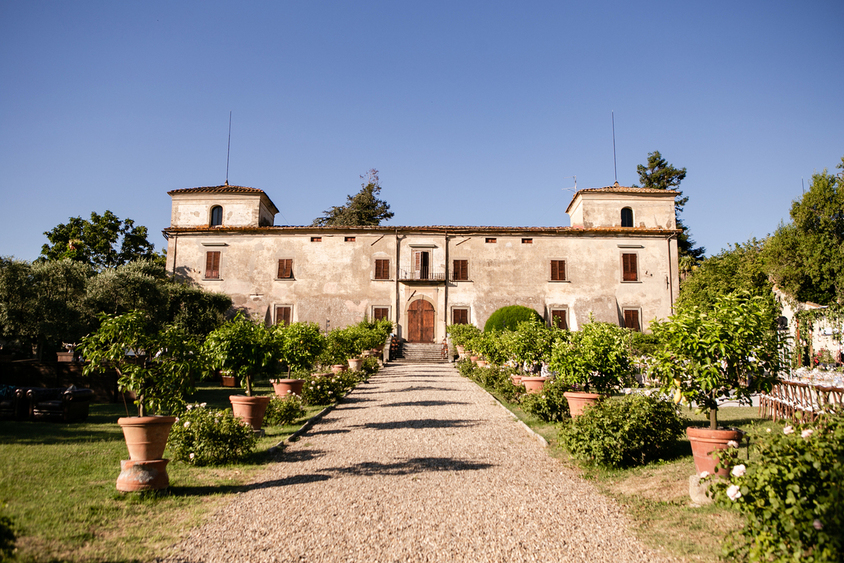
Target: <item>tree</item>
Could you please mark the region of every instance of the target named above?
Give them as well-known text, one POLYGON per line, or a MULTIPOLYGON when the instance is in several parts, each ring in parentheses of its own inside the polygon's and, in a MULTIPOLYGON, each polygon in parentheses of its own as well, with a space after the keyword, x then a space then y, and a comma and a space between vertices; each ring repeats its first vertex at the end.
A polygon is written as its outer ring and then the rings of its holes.
POLYGON ((363 181, 361 190, 354 196, 348 195, 346 205, 332 208, 323 212, 325 216, 314 219, 313 226, 376 226, 393 217, 394 213, 389 211, 390 205, 377 197, 380 193, 381 188, 377 169, 370 169, 365 176, 360 176, 363 181))
POLYGON ((92 211, 90 221, 77 217, 71 217, 67 224, 60 224, 45 233, 50 243, 42 246, 40 261, 68 258, 74 261, 86 263, 98 270, 109 267, 119 266, 138 259, 161 259, 161 255, 155 254, 153 245, 147 239, 147 228, 143 226, 135 226, 132 219, 121 220, 107 209, 102 216, 92 211))
MULTIPOLYGON (((830 175, 825 168, 822 173, 814 174, 808 191, 792 203, 790 223, 780 225, 776 232, 766 241, 764 256, 768 270, 778 287, 800 301, 811 301, 823 305, 844 304, 844 172, 830 175)), ((844 171, 844 156, 837 168, 844 171)))
MULTIPOLYGON (((675 199, 675 208, 677 228, 682 231, 678 237, 678 244, 680 259, 688 256, 692 258, 691 264, 695 264, 701 260, 705 252, 705 247, 694 247, 695 241, 690 238, 689 230, 679 216, 682 212, 689 198, 683 196, 683 192, 679 189, 679 185, 686 176, 686 168, 678 169, 668 163, 662 156, 658 150, 648 154, 647 166, 637 165, 637 171, 643 188, 671 190, 676 190, 678 194, 675 199)), ((689 264, 688 259, 684 263, 689 264)))

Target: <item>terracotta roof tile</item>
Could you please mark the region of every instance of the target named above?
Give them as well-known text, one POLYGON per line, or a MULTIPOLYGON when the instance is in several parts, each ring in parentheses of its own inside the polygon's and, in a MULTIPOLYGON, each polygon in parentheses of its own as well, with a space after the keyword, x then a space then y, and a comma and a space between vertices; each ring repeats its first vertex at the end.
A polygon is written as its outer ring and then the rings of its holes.
POLYGON ((587 188, 579 190, 577 193, 586 192, 607 192, 630 193, 653 194, 671 194, 677 196, 679 192, 672 190, 657 189, 651 188, 630 187, 620 186, 617 182, 612 186, 596 188, 587 188))
POLYGON ((512 227, 490 226, 440 226, 366 226, 344 227, 288 226, 254 227, 172 227, 162 230, 166 234, 179 234, 200 233, 204 234, 247 233, 277 234, 286 233, 314 233, 371 232, 376 233, 405 232, 465 235, 470 235, 474 233, 509 235, 514 236, 520 234, 563 234, 582 235, 606 233, 625 235, 656 235, 665 236, 681 232, 676 229, 661 229, 618 227, 595 228, 573 227, 512 227))
POLYGON ((187 188, 168 191, 168 195, 194 193, 241 193, 266 194, 263 190, 255 188, 223 184, 225 185, 203 187, 187 188))

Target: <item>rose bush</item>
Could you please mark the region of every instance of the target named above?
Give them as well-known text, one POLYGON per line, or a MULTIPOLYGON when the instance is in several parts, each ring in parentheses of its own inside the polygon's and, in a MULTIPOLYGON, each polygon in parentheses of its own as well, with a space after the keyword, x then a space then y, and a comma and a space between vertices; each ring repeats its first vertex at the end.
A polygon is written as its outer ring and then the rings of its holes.
POLYGON ((203 404, 187 404, 187 410, 177 418, 169 437, 168 446, 173 458, 197 466, 226 464, 242 459, 254 451, 257 444, 257 438, 250 425, 235 417, 230 409, 221 410, 209 409, 203 404))

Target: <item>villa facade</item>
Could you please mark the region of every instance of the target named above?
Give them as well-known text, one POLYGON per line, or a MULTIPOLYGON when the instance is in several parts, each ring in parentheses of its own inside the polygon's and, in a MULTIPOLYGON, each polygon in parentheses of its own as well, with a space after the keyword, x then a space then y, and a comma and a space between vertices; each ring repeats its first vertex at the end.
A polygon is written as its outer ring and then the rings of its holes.
POLYGON ((615 186, 578 190, 566 211, 571 220, 571 227, 401 226, 349 227, 274 226, 278 209, 263 190, 227 185, 168 191, 172 199, 171 226, 163 231, 168 241, 167 268, 174 276, 189 279, 207 289, 231 295, 234 306, 269 324, 281 322, 317 322, 323 329, 345 326, 367 318, 388 318, 396 324, 398 335, 411 342, 442 342, 448 323, 472 323, 482 328, 488 317, 499 307, 517 304, 533 308, 548 322, 574 330, 592 318, 646 331, 651 320, 670 316, 679 288, 674 191, 615 186))

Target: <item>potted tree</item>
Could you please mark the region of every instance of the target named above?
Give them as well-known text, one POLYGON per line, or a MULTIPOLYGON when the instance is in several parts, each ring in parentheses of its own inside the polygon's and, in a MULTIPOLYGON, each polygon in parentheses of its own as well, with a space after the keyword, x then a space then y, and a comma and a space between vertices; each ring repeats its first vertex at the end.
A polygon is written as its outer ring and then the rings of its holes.
POLYGON ((508 346, 509 356, 518 364, 518 368, 522 374, 519 381, 525 388, 528 393, 540 393, 549 377, 539 375, 542 363, 547 361, 557 329, 549 328, 542 322, 536 319, 532 319, 527 321, 523 321, 518 324, 516 329, 505 341, 508 346))
POLYGON ((631 377, 631 365, 625 329, 613 324, 604 322, 595 322, 590 314, 590 322, 586 323, 579 331, 570 333, 570 337, 566 339, 558 339, 553 345, 549 367, 553 371, 558 373, 558 380, 575 388, 564 393, 572 416, 579 416, 586 405, 596 403, 605 394, 628 383, 631 377))
POLYGON ((287 367, 287 378, 270 380, 277 396, 284 398, 292 394, 301 396, 304 379, 290 378, 292 372, 310 369, 317 357, 321 354, 325 347, 325 338, 320 332, 319 326, 315 323, 294 323, 285 326, 280 324, 272 329, 273 334, 279 345, 281 362, 287 367))
MULTIPOLYGON (((682 401, 697 407, 699 413, 708 414, 709 428, 687 428, 698 473, 705 471, 712 474, 717 463, 717 450, 725 449, 730 441, 740 442, 744 435, 740 430, 720 428, 717 417, 719 400, 729 397, 750 405, 752 393, 770 392, 785 364, 784 341, 776 331, 776 314, 771 299, 745 294, 720 295, 709 309, 692 305, 682 307, 666 321, 650 323, 652 332, 664 345, 653 357, 649 372, 661 385, 663 392, 673 394, 676 402, 682 401)), ((721 468, 719 474, 726 475, 730 468, 721 468)))
POLYGON ((254 377, 260 373, 277 368, 281 353, 281 347, 274 335, 264 324, 253 322, 239 313, 233 320, 224 324, 210 333, 203 346, 204 357, 210 362, 212 369, 219 369, 229 372, 238 379, 246 394, 229 396, 234 414, 251 425, 254 430, 260 430, 270 397, 262 396, 253 396, 252 384, 254 377))
POLYGON ((467 349, 470 345, 471 340, 482 332, 476 326, 469 324, 452 324, 447 327, 447 332, 461 359, 466 356, 467 349))
POLYGON ((83 338, 79 347, 87 362, 84 368, 84 375, 115 369, 118 376, 118 389, 125 393, 134 393, 138 416, 119 418, 117 423, 122 427, 131 459, 121 461, 121 472, 117 485, 118 490, 125 491, 153 490, 166 488, 170 483, 165 469, 168 460, 162 459, 170 429, 176 419, 162 414, 177 412, 184 404, 184 395, 192 391, 192 378, 195 368, 195 343, 183 330, 170 326, 158 329, 147 315, 139 310, 117 316, 101 316, 99 329, 83 338))

